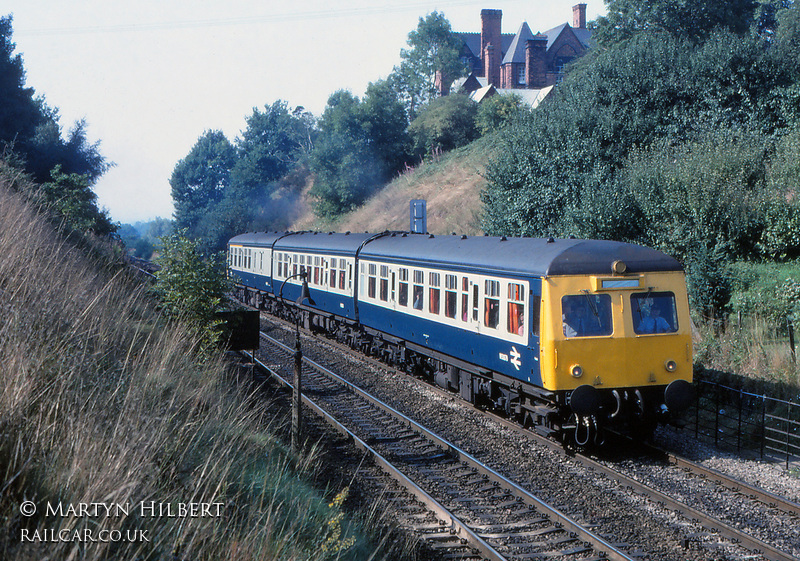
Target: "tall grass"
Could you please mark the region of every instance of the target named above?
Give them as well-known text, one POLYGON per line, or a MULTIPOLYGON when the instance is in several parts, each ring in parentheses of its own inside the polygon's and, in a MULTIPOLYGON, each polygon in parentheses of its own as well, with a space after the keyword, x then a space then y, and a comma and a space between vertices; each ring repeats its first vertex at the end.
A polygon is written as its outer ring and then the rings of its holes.
POLYGON ((154 310, 147 293, 111 258, 99 262, 67 241, 22 198, 2 181, 0 193, 0 401, 0 559, 216 559, 243 560, 365 558, 374 550, 355 527, 340 517, 341 504, 324 500, 298 477, 320 469, 313 453, 301 458, 292 457, 274 435, 262 400, 246 385, 232 383, 233 373, 220 356, 194 360, 197 343, 179 323, 166 324, 154 310), (205 516, 177 516, 181 503, 206 503, 205 516), (37 513, 23 512, 25 500, 35 504, 37 513))

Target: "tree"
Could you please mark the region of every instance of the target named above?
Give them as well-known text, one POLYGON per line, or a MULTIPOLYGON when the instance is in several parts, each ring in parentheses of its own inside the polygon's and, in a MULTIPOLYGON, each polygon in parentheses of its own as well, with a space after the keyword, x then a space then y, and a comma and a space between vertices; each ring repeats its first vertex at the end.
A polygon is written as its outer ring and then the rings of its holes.
POLYGON ((234 147, 222 132, 208 130, 199 138, 187 156, 178 162, 171 177, 170 182, 175 209, 175 224, 177 229, 184 230, 193 238, 202 236, 206 219, 213 213, 216 206, 221 201, 230 182, 231 171, 236 161, 236 152, 234 147))
POLYGON ((201 350, 210 349, 220 341, 220 321, 216 315, 229 289, 225 271, 223 254, 215 254, 206 258, 197 241, 189 240, 187 233, 184 229, 162 238, 162 250, 156 261, 162 268, 156 273, 155 293, 159 297, 163 311, 167 317, 183 320, 201 336, 201 350))
POLYGON ((58 165, 63 173, 85 175, 90 187, 111 166, 99 152, 99 143, 89 144, 86 135, 86 122, 82 120, 75 123, 66 140, 62 138, 58 110, 48 106, 42 98, 35 98, 35 89, 25 86, 25 74, 21 54, 14 55, 15 45, 12 40, 12 16, 0 17, 0 117, 0 146, 4 151, 13 150, 23 161, 23 167, 38 182, 50 181, 51 171, 58 165))
POLYGON ((98 209, 96 202, 97 196, 91 189, 86 175, 65 173, 61 170, 61 166, 57 165, 51 172, 51 181, 41 184, 40 193, 51 208, 62 217, 67 227, 79 232, 85 232, 90 231, 98 235, 106 235, 116 231, 117 227, 110 219, 105 211, 98 209))
POLYGON ((5 146, 13 146, 18 140, 31 138, 37 126, 43 119, 38 105, 34 99, 34 88, 25 87, 25 73, 21 54, 14 55, 15 45, 12 40, 13 29, 12 24, 13 20, 12 16, 0 17, 0 100, 0 143, 5 146))
POLYGON ((407 123, 404 110, 394 93, 384 81, 369 84, 363 101, 348 91, 338 91, 331 95, 325 110, 319 122, 319 134, 310 161, 315 177, 311 193, 317 199, 316 210, 321 216, 334 216, 350 210, 360 204, 405 163, 408 144, 406 130, 407 123))
POLYGON ((309 124, 301 114, 290 113, 286 102, 279 100, 259 111, 256 107, 246 121, 247 126, 236 142, 237 160, 232 172, 232 181, 235 189, 248 193, 259 190, 285 175, 295 166, 302 155, 310 150, 309 124))
POLYGON ((399 67, 395 67, 390 79, 393 88, 400 93, 409 116, 413 118, 420 107, 436 97, 440 89, 445 92, 449 91, 449 86, 456 79, 467 74, 467 65, 460 57, 463 42, 452 30, 449 22, 442 13, 435 11, 420 19, 417 29, 409 33, 407 43, 410 48, 401 50, 402 61, 399 67))
POLYGON ((451 150, 465 145, 479 137, 476 125, 476 116, 479 108, 476 103, 463 94, 454 94, 436 99, 429 103, 409 125, 409 133, 412 138, 414 155, 420 157, 434 152, 451 150))
POLYGON ((712 0, 660 0, 644 2, 637 0, 606 0, 607 15, 599 17, 593 37, 601 47, 609 47, 614 44, 628 40, 638 33, 649 31, 664 31, 676 37, 688 39, 692 41, 702 41, 718 28, 729 30, 738 34, 746 33, 752 23, 758 2, 754 0, 728 0, 724 1, 712 0))
POLYGON ((528 106, 524 104, 522 98, 516 94, 509 94, 507 95, 495 95, 484 101, 478 106, 478 111, 475 119, 478 132, 482 135, 486 135, 507 125, 517 117, 521 111, 527 110, 528 106))

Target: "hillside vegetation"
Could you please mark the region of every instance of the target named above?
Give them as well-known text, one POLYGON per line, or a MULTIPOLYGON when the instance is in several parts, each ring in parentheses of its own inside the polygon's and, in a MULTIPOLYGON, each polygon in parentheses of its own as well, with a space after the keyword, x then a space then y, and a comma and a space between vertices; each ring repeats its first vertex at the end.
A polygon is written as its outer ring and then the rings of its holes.
POLYGON ((351 523, 340 518, 341 499, 324 498, 303 481, 320 469, 313 453, 300 459, 289 454, 275 435, 282 427, 274 425, 268 403, 244 380, 236 383, 237 371, 226 365, 222 354, 197 354, 198 342, 180 322, 166 322, 155 308, 145 286, 130 277, 111 246, 97 238, 64 237, 21 194, 33 187, 3 165, 0 173, 0 303, 4 318, 0 329, 0 559, 217 559, 240 560, 365 558, 376 550, 351 523), (180 504, 207 504, 205 516, 179 516, 180 504))
POLYGON ((481 138, 472 143, 423 162, 399 175, 354 211, 349 212, 334 220, 327 220, 316 215, 308 201, 308 189, 304 198, 304 214, 289 228, 293 230, 319 230, 380 232, 386 230, 409 230, 409 202, 414 199, 423 199, 427 201, 428 231, 438 235, 454 233, 480 236, 483 232, 480 225, 482 206, 480 195, 486 184, 484 175, 487 164, 498 148, 496 135, 481 138))

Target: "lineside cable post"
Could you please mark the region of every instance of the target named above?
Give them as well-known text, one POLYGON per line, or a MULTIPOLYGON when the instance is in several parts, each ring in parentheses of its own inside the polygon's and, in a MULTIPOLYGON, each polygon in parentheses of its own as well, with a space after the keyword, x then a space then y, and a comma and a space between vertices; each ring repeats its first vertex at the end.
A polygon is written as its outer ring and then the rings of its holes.
MULTIPOLYGON (((300 449, 302 432, 301 403, 302 405, 302 354, 299 329, 299 323, 302 310, 294 309, 295 331, 295 345, 293 375, 292 413, 291 446, 293 452, 298 453, 300 449)), ((296 301, 298 307, 303 301, 307 301, 309 305, 314 306, 316 302, 311 298, 307 282, 306 272, 304 269, 286 278, 281 285, 279 292, 279 300, 283 303, 283 290, 287 281, 293 278, 300 277, 302 281, 301 292, 296 301)))

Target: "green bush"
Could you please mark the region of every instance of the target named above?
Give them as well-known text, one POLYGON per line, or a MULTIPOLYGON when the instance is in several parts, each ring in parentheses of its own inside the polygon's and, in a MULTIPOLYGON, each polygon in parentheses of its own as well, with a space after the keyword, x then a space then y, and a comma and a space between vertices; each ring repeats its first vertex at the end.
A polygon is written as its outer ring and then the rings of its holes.
POLYGON ((463 146, 477 139, 479 135, 476 126, 477 104, 462 94, 454 94, 436 99, 426 106, 409 125, 409 134, 412 140, 414 156, 421 157, 435 152, 448 151, 463 146))

